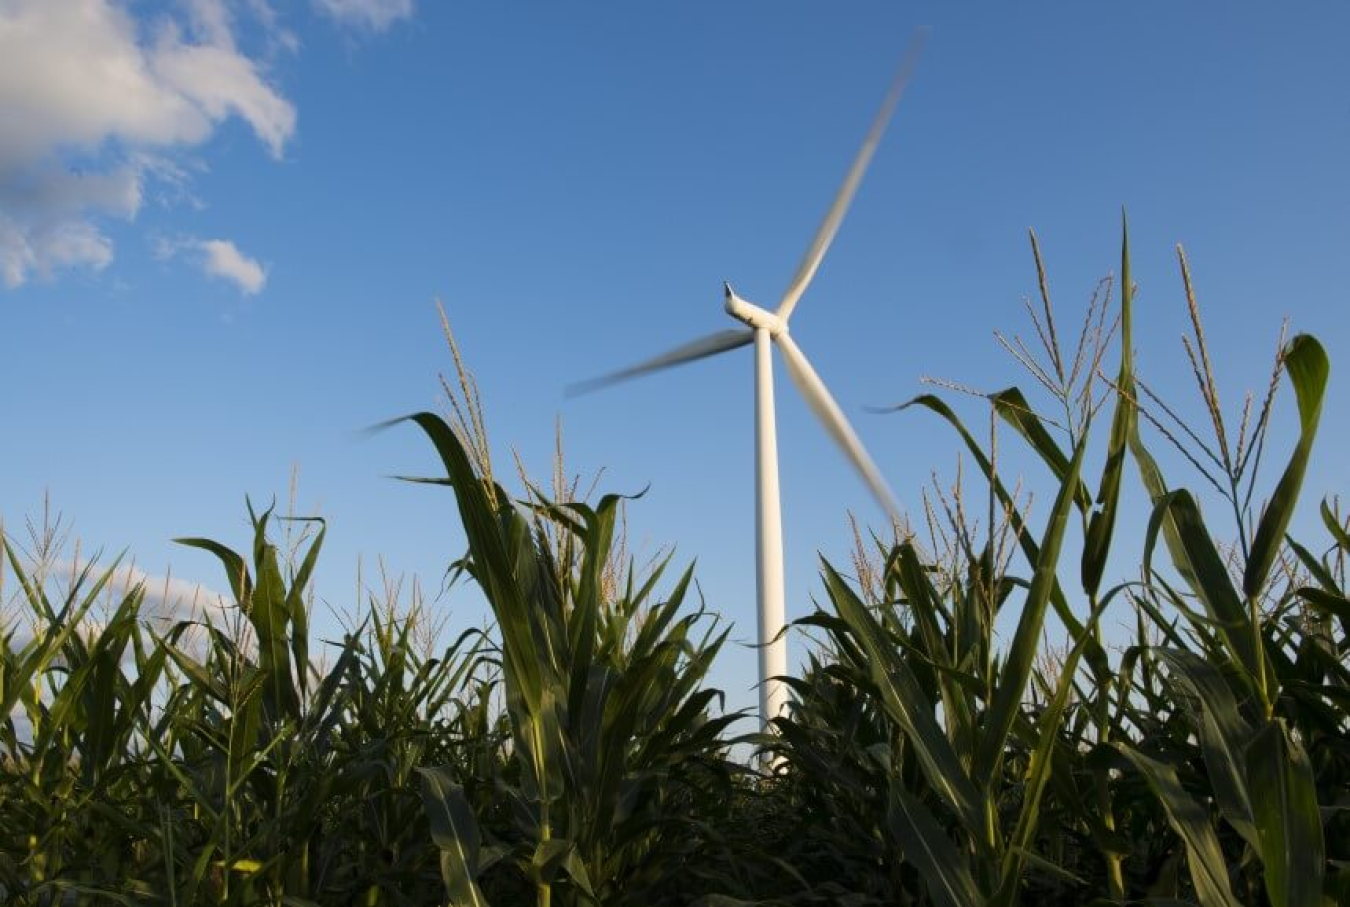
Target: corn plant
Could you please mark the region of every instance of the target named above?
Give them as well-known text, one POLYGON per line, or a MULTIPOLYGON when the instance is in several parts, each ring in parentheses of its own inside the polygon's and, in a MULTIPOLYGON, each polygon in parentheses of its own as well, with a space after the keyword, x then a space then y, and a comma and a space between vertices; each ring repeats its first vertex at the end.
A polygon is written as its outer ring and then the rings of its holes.
MULTIPOLYGON (((1236 584, 1190 493, 1170 489, 1136 433, 1129 438, 1154 505, 1145 564, 1149 600, 1167 603, 1184 615, 1199 652, 1173 646, 1155 647, 1154 654, 1166 666, 1175 701, 1188 713, 1196 729, 1213 799, 1225 823, 1243 839, 1243 867, 1259 867, 1260 884, 1248 872, 1243 884, 1249 901, 1260 887, 1273 905, 1321 905, 1326 887, 1325 845, 1314 770, 1303 742, 1315 728, 1300 726, 1317 716, 1318 730, 1344 733, 1346 714, 1306 680, 1326 681, 1329 669, 1343 683, 1334 641, 1301 626, 1301 617, 1290 609, 1299 602, 1292 594, 1276 595, 1272 609, 1265 610, 1273 568, 1280 556, 1318 426, 1328 372, 1327 357, 1315 339, 1301 334, 1282 349, 1281 362, 1296 395, 1300 429, 1292 455, 1258 520, 1250 543, 1240 530, 1236 584), (1175 588, 1151 569, 1151 552, 1161 535, 1182 588, 1175 588)), ((1202 807, 1177 783, 1173 768, 1146 755, 1137 747, 1118 746, 1119 753, 1150 781, 1186 847, 1198 899, 1205 905, 1237 904, 1229 871, 1202 807)), ((1223 464, 1236 503, 1242 456, 1235 463, 1223 443, 1223 464)), ((1224 436, 1211 380, 1206 395, 1220 441, 1224 436)), ((1238 507, 1239 530, 1246 514, 1238 507)))
POLYGON ((181 688, 176 714, 211 716, 183 724, 179 735, 181 758, 161 747, 165 763, 190 793, 192 820, 178 834, 196 835, 193 864, 182 868, 187 903, 208 880, 225 900, 241 889, 240 903, 278 900, 324 902, 336 896, 369 904, 424 903, 435 875, 433 851, 417 788, 417 768, 431 763, 446 762, 489 745, 494 729, 480 720, 489 689, 480 685, 483 661, 472 633, 461 636, 439 657, 419 658, 409 638, 413 620, 399 621, 371 603, 365 623, 345 637, 327 674, 316 675, 308 650, 308 614, 303 595, 324 536, 321 528, 289 581, 282 575, 276 550, 266 537, 268 513, 254 517, 253 571, 238 553, 202 538, 183 541, 215 554, 225 567, 240 612, 249 620, 254 645, 244 648, 215 629, 206 661, 197 661, 168 639, 164 643, 178 669, 196 682, 181 688))
MULTIPOLYGON (((1031 310, 1045 361, 1016 338, 1001 340, 1062 408, 1058 418, 1039 412, 1018 387, 985 395, 991 410, 991 444, 982 446, 943 399, 928 394, 906 404, 934 411, 955 429, 989 485, 988 540, 978 544, 958 503, 944 559, 935 563, 909 538, 891 548, 880 571, 884 590, 870 604, 828 562, 822 569, 833 614, 820 613, 804 621, 827 634, 829 656, 794 686, 798 699, 771 747, 784 758, 791 791, 870 843, 850 857, 872 869, 854 896, 947 904, 1014 903, 1025 894, 1077 903, 1094 890, 1108 903, 1144 896, 1193 897, 1202 904, 1319 904, 1343 891, 1342 874, 1328 876, 1321 808, 1338 802, 1344 698, 1343 649, 1327 632, 1344 599, 1326 564, 1284 540, 1318 423, 1327 370, 1325 356, 1313 338, 1297 336, 1282 352, 1280 363, 1295 389, 1301 428, 1291 459, 1260 517, 1239 535, 1236 584, 1189 493, 1168 488, 1138 429, 1141 412, 1160 427, 1140 398, 1162 404, 1134 375, 1129 239, 1122 243, 1119 369, 1105 396, 1092 390, 1107 336, 1105 308, 1089 307, 1076 352, 1061 352, 1039 247, 1032 236, 1042 307, 1031 310), (997 469, 994 421, 1011 428, 1047 466, 1058 488, 1039 541, 997 469), (1137 463, 1153 509, 1141 581, 1104 588, 1127 458, 1137 463), (1123 595, 1135 602, 1139 639, 1112 665, 1099 626, 1102 611, 1123 595), (1080 477, 1093 424, 1106 401, 1114 403, 1096 494, 1080 477), (1035 671, 1036 652, 1051 612, 1070 636, 1054 671, 1035 671), (1272 567, 1288 564, 1293 549, 1321 586, 1271 591, 1272 567), (1070 514, 1076 514, 1083 544, 1074 584, 1062 573, 1060 554, 1070 514), (1003 569, 994 527, 999 517, 1010 531, 1029 575, 1003 569), (1001 648, 993 644, 993 618, 1014 601, 1018 616, 1012 638, 1001 648), (1318 741, 1322 763, 1338 767, 1318 780, 1305 741, 1318 741), (1173 574, 1152 569, 1156 541, 1165 541, 1173 574)), ((1237 444, 1219 442, 1212 482, 1242 520, 1248 515, 1273 389, 1253 428, 1249 398, 1237 444)), ((1185 257, 1182 274, 1197 336, 1188 348, 1219 438, 1225 438, 1185 257)), ((814 835, 828 849, 842 844, 814 835)))
POLYGON ((698 873, 687 863, 696 844, 699 809, 728 797, 732 772, 722 735, 735 716, 712 714, 720 693, 700 686, 727 633, 698 627, 708 617, 702 610, 681 614, 692 576, 687 570, 664 601, 652 600, 664 564, 638 586, 631 575, 617 600, 607 599, 605 577, 620 498, 606 495, 596 506, 548 502, 538 495, 521 505, 476 469, 458 435, 439 417, 426 413, 410 417, 432 441, 448 474, 438 482, 453 487, 469 550, 458 566, 485 592, 500 632, 500 660, 513 763, 495 785, 514 821, 492 833, 480 817, 489 804, 471 802, 461 778, 448 768, 423 769, 425 797, 451 903, 486 904, 482 876, 498 860, 532 886, 536 904, 671 903, 698 873), (540 515, 561 528, 566 543, 537 529, 540 515))
POLYGON ((143 887, 134 856, 121 841, 144 843, 148 805, 135 782, 145 756, 139 731, 150 708, 150 697, 164 667, 163 653, 145 650, 137 630, 143 590, 135 587, 122 597, 99 627, 90 622, 92 608, 113 580, 116 566, 96 573, 92 561, 77 572, 63 601, 53 603, 41 578, 30 575, 7 537, 2 545, 30 613, 33 632, 25 644, 14 650, 16 628, 10 628, 0 649, 0 732, 5 770, 0 779, 0 815, 4 816, 0 853, 0 888, 17 903, 54 903, 66 896, 96 891, 116 879, 132 890, 143 887), (132 679, 121 668, 129 649, 138 671, 132 679), (17 710, 27 719, 27 735, 20 735, 13 721, 17 710))
POLYGON ((6 720, 0 727, 4 749, 0 809, 4 815, 0 873, 7 903, 37 904, 113 902, 153 904, 359 903, 371 905, 436 903, 440 894, 437 858, 417 787, 417 766, 493 758, 492 741, 501 735, 488 707, 493 673, 473 633, 454 642, 439 657, 419 656, 409 639, 410 622, 372 604, 364 623, 338 644, 330 669, 321 672, 309 654, 308 607, 303 596, 323 539, 321 528, 293 573, 286 575, 267 532, 270 515, 252 514, 255 542, 250 560, 214 541, 188 540, 223 562, 235 601, 231 621, 182 621, 161 633, 139 618, 146 591, 137 584, 94 621, 94 604, 109 588, 117 569, 77 571, 62 601, 54 601, 41 577, 34 577, 7 538, 5 551, 35 632, 17 648, 14 627, 4 637, 2 686, 6 720))

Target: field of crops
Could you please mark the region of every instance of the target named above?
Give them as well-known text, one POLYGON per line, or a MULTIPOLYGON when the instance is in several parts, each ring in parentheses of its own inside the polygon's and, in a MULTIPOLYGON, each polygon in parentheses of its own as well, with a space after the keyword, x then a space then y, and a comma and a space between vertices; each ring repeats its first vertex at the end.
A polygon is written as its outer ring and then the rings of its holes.
POLYGON ((8 609, 0 654, 0 904, 432 905, 993 905, 1176 904, 1316 907, 1350 904, 1350 608, 1346 585, 1347 517, 1327 498, 1316 538, 1287 536, 1303 491, 1330 370, 1322 346, 1306 334, 1282 343, 1268 393, 1226 426, 1183 258, 1194 331, 1187 345, 1210 424, 1187 427, 1135 375, 1128 243, 1118 274, 1063 345, 1048 300, 1031 309, 1040 349, 1009 343, 1034 385, 986 396, 998 442, 965 426, 941 396, 915 399, 958 434, 978 472, 964 494, 932 496, 917 533, 861 539, 854 564, 821 566, 825 607, 800 623, 816 644, 772 735, 755 734, 751 718, 725 713, 708 676, 729 628, 697 605, 690 572, 667 563, 636 570, 623 556, 620 496, 585 503, 532 488, 513 496, 491 473, 473 399, 445 419, 425 412, 406 421, 430 440, 428 474, 451 486, 469 547, 452 569, 480 587, 496 619, 491 630, 430 643, 425 610, 369 600, 340 645, 320 644, 312 630, 308 586, 325 537, 322 522, 305 522, 298 546, 278 545, 279 517, 253 511, 251 540, 182 539, 218 558, 237 608, 224 620, 158 625, 142 618, 145 588, 117 589, 111 572, 88 570, 58 588, 9 532, 0 597, 8 609), (1026 497, 999 472, 996 446, 1030 449, 1056 478, 1057 494, 1030 515, 1026 497), (1296 399, 1295 437, 1268 439, 1272 400, 1283 383, 1296 399), (1117 514, 1132 493, 1152 512, 1144 539, 1120 539, 1117 514), (1101 621, 1108 607, 1133 615, 1133 639, 1108 644, 1101 621), (1144 553, 1127 577, 1107 575, 1112 544, 1144 553), (1257 466, 1271 452, 1273 482, 1256 488, 1257 466))

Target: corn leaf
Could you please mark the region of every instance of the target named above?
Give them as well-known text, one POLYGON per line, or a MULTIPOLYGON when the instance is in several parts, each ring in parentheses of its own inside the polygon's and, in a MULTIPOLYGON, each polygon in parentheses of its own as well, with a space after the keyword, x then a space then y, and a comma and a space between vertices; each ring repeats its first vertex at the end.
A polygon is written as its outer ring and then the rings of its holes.
POLYGON ((1212 825, 1204 809, 1183 788, 1173 767, 1153 759, 1127 745, 1115 743, 1109 745, 1126 758, 1144 778, 1164 808, 1169 823, 1185 845, 1190 874, 1202 907, 1240 907, 1232 892, 1224 858, 1212 825))
POLYGON ((1302 746, 1291 737, 1283 721, 1277 720, 1266 724, 1251 741, 1246 754, 1246 765, 1267 892, 1273 907, 1320 907, 1323 885, 1325 849, 1312 767, 1302 746))
POLYGON ((1172 553, 1177 570, 1186 578, 1216 627, 1230 655, 1241 668, 1249 688, 1260 696, 1259 678, 1267 675, 1261 664, 1266 657, 1264 649, 1257 649, 1249 612, 1231 582, 1224 562, 1210 536, 1194 500, 1186 490, 1164 493, 1156 500, 1146 542, 1145 565, 1147 572, 1159 528, 1175 527, 1177 544, 1172 553))
MULTIPOLYGON (((1022 703, 1041 636, 1048 604, 1055 585, 1059 554, 1076 491, 1086 444, 1085 439, 1077 447, 1051 511, 1040 546, 1033 577, 1012 642, 1007 652, 994 696, 984 723, 983 734, 974 764, 975 778, 988 778, 994 775, 1006 749, 1008 735, 1022 703)), ((1084 640, 1091 635, 1081 631, 1077 639, 1084 640)))
POLYGON ((1012 387, 992 394, 989 398, 994 410, 1025 439, 1050 469, 1059 483, 1070 483, 1073 503, 1085 512, 1091 508, 1092 500, 1089 491, 1076 474, 1070 479, 1071 466, 1070 457, 1066 456, 1035 412, 1020 389, 1012 387))
POLYGON ((1243 579, 1243 589, 1247 596, 1255 596, 1264 585, 1283 543, 1286 530, 1293 515, 1320 420, 1321 410, 1329 373, 1329 361, 1320 343, 1309 335, 1298 335, 1289 342, 1282 355, 1285 368, 1295 391, 1300 424, 1300 435, 1290 459, 1272 497, 1264 509, 1253 540, 1243 579))
POLYGON ((1190 713, 1200 732, 1200 744, 1218 804, 1225 818, 1254 848, 1259 846, 1247 781, 1246 749, 1252 738, 1253 728, 1240 714, 1237 701, 1222 675, 1216 668, 1193 653, 1181 649, 1157 648, 1150 651, 1171 669, 1173 678, 1187 695, 1180 697, 1181 703, 1190 713))
POLYGON ((899 783, 891 785, 888 818, 892 832, 900 843, 906 860, 914 864, 926 882, 928 891, 934 902, 945 907, 965 907, 985 903, 965 860, 929 810, 899 783))
POLYGON ((1104 467, 1098 486, 1096 500, 1097 508, 1092 513, 1086 534, 1081 560, 1081 581, 1085 592, 1090 596, 1096 594, 1104 574, 1116 522, 1124 460, 1130 437, 1137 431, 1137 406, 1133 371, 1132 328, 1133 290, 1130 263, 1127 220, 1122 212, 1121 287, 1121 313, 1122 339, 1120 364, 1116 382, 1116 396, 1104 467))
POLYGON ((934 715, 933 705, 925 694, 905 659, 888 645, 884 631, 863 603, 829 564, 825 562, 823 569, 830 598, 867 656, 868 671, 881 694, 882 704, 889 716, 904 730, 929 783, 958 815, 966 828, 976 832, 984 826, 978 792, 934 715))
POLYGON ((461 786, 455 783, 446 767, 418 768, 422 781, 421 790, 424 806, 429 819, 432 837, 441 852, 441 869, 451 907, 489 907, 477 883, 481 842, 477 820, 461 786))

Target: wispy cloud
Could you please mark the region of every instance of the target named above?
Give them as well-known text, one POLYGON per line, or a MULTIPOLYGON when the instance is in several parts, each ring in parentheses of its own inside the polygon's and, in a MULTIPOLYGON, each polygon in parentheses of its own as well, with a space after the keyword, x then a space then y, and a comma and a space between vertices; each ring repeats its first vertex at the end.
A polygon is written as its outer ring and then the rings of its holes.
POLYGON ((81 266, 102 271, 113 259, 112 242, 88 220, 81 220, 27 225, 0 212, 0 277, 8 287, 13 288, 25 282, 32 272, 47 276, 59 268, 81 266))
POLYGON ((321 12, 342 24, 378 32, 386 30, 399 20, 410 18, 414 12, 414 0, 313 0, 314 6, 321 12))
MULTIPOLYGON (((0 122, 7 124, 0 132, 0 280, 13 289, 32 278, 75 267, 102 269, 114 259, 114 245, 100 225, 107 218, 133 220, 145 199, 147 183, 171 174, 181 178, 185 171, 172 158, 207 141, 221 122, 234 116, 246 122, 271 155, 280 158, 296 127, 295 107, 268 80, 260 64, 236 47, 234 9, 220 0, 185 0, 177 18, 165 15, 140 22, 115 0, 3 0, 0 4, 0 122)), ((260 0, 241 8, 262 19, 272 8, 260 0)))
MULTIPOLYGON (((95 605, 85 620, 85 630, 92 633, 104 624, 108 611, 139 585, 144 594, 138 614, 142 619, 170 623, 191 618, 217 623, 233 602, 232 597, 204 585, 168 575, 150 574, 132 564, 121 564, 112 568, 105 587, 103 603, 95 605)), ((85 560, 58 558, 42 564, 27 564, 30 578, 37 585, 48 589, 58 598, 62 598, 85 569, 90 568, 90 576, 83 588, 88 589, 94 580, 109 572, 109 567, 85 560)), ((0 603, 0 632, 13 630, 20 645, 31 637, 33 616, 13 601, 0 603)))
POLYGON ((143 586, 145 596, 141 611, 145 616, 170 621, 203 615, 209 619, 233 602, 231 597, 201 584, 166 575, 149 574, 132 565, 117 567, 110 581, 114 589, 131 589, 138 585, 143 586))
POLYGON ((241 252, 232 241, 221 239, 201 239, 194 237, 181 237, 176 239, 160 239, 155 246, 156 257, 165 260, 183 255, 194 262, 205 274, 232 282, 243 294, 254 295, 261 291, 266 284, 267 276, 266 270, 259 261, 241 252))
POLYGON ((232 242, 225 240, 205 240, 198 245, 204 254, 203 267, 206 273, 235 283, 241 291, 247 294, 257 294, 266 283, 266 273, 258 261, 241 253, 232 242))

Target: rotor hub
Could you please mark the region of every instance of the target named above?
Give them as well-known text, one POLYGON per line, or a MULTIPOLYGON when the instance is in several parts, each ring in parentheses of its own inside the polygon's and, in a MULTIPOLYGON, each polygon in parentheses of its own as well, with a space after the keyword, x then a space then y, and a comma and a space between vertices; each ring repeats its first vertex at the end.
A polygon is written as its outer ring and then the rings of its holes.
POLYGON ((754 329, 766 329, 773 337, 787 332, 787 323, 777 315, 749 302, 735 293, 728 284, 724 284, 725 292, 724 310, 730 315, 754 329))

